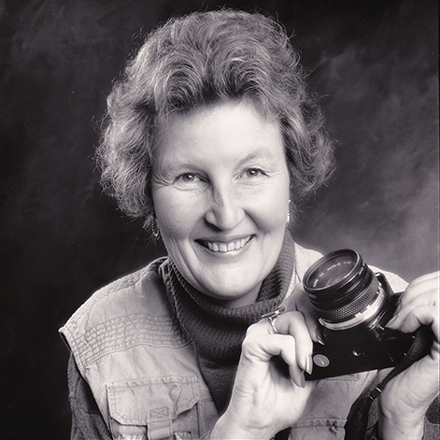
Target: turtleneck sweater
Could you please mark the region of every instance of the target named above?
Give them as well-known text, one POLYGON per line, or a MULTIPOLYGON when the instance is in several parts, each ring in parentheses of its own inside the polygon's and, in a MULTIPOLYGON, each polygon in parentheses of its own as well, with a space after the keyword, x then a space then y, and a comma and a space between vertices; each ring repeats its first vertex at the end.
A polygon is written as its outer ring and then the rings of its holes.
POLYGON ((290 284, 294 268, 295 256, 295 246, 290 234, 286 232, 280 254, 276 263, 272 270, 262 283, 256 302, 252 304, 235 308, 230 308, 220 305, 213 299, 194 288, 182 275, 171 259, 163 266, 164 278, 169 299, 174 308, 178 321, 193 343, 196 348, 200 370, 210 390, 217 408, 221 413, 226 407, 230 397, 241 351, 241 347, 248 327, 260 320, 262 315, 275 310, 281 303, 285 297, 290 284))

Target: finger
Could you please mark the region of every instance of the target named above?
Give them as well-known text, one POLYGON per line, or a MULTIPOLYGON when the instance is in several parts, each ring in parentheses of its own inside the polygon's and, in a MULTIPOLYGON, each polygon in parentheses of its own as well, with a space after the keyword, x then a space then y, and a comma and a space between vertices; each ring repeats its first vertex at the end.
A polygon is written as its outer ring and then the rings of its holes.
POLYGON ((303 368, 299 366, 298 362, 298 358, 297 345, 294 337, 290 335, 274 335, 277 341, 273 341, 279 343, 279 354, 282 358, 289 368, 289 373, 291 378, 298 387, 304 388, 305 383, 305 379, 304 375, 303 368))
POLYGON ((407 289, 402 294, 399 299, 399 303, 403 305, 422 295, 426 294, 430 294, 438 299, 439 291, 440 276, 440 272, 435 272, 423 276, 416 279, 408 285, 407 289))
POLYGON ((387 325, 387 327, 396 329, 400 327, 401 325, 414 310, 420 307, 433 307, 438 316, 439 300, 439 291, 438 286, 434 281, 434 286, 431 279, 429 281, 421 283, 417 286, 423 286, 423 289, 417 289, 417 295, 409 290, 403 294, 400 303, 395 312, 394 316, 387 325))
POLYGON ((394 316, 386 326, 394 328, 398 325, 405 320, 408 315, 415 309, 419 307, 424 307, 431 306, 438 309, 439 303, 438 292, 427 292, 419 295, 410 299, 411 300, 402 301, 397 308, 394 314, 394 316))
POLYGON ((307 294, 303 289, 302 284, 298 284, 294 289, 292 293, 285 302, 286 310, 297 310, 301 312, 304 316, 307 328, 311 337, 313 341, 323 344, 324 340, 322 332, 322 328, 318 321, 318 316, 315 311, 311 303, 307 294))
POLYGON ((296 350, 296 363, 303 369, 301 370, 309 371, 312 365, 311 360, 311 356, 313 349, 313 345, 304 316, 301 312, 287 312, 277 317, 275 324, 277 331, 283 335, 290 335, 294 337, 296 350))
POLYGON ((430 306, 439 307, 439 274, 438 272, 418 278, 409 285, 405 292, 402 293, 398 301, 398 306, 395 312, 394 317, 388 324, 387 326, 391 328, 397 328, 406 318, 409 313, 415 308, 423 306, 430 306))
POLYGON ((438 281, 440 277, 440 271, 436 271, 438 272, 433 272, 419 277, 410 283, 410 286, 416 287, 418 284, 427 283, 425 282, 430 283, 432 282, 437 283, 437 288, 438 286, 438 281))
POLYGON ((403 296, 402 299, 399 299, 399 305, 396 311, 398 312, 404 308, 404 307, 408 307, 412 308, 423 305, 430 305, 434 306, 438 305, 439 301, 439 292, 437 289, 433 289, 427 288, 426 290, 418 292, 417 294, 407 295, 403 296))
POLYGON ((404 333, 411 333, 417 330, 420 326, 424 325, 431 326, 435 336, 439 341, 439 327, 438 308, 433 306, 421 306, 414 309, 407 313, 402 309, 402 313, 395 318, 388 327, 398 330, 404 333))
POLYGON ((268 363, 274 357, 280 356, 288 366, 290 377, 297 386, 304 387, 304 376, 302 370, 297 363, 296 346, 295 338, 291 335, 273 334, 260 332, 257 323, 248 333, 244 342, 243 341, 242 357, 256 365, 260 362, 268 363))

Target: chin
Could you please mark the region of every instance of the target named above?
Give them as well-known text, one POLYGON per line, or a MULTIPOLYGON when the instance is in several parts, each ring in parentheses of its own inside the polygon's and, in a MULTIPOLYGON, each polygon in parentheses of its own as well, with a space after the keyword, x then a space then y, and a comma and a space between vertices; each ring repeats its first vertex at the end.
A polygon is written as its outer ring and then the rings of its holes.
POLYGON ((221 283, 217 283, 214 285, 209 286, 207 285, 203 286, 203 289, 199 289, 206 295, 213 299, 220 304, 229 307, 237 307, 254 303, 258 295, 261 284, 255 285, 248 285, 247 283, 238 288, 239 284, 235 283, 230 286, 221 283), (219 286, 221 286, 221 290, 217 290, 219 286))

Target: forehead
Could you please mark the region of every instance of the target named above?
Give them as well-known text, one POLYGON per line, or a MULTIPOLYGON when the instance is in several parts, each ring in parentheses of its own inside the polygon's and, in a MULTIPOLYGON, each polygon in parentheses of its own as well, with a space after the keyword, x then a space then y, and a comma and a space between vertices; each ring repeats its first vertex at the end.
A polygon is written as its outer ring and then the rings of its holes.
POLYGON ((188 158, 195 156, 210 154, 214 156, 228 155, 232 157, 251 154, 276 155, 284 150, 281 131, 276 119, 256 109, 253 103, 246 101, 228 101, 198 108, 187 113, 174 114, 168 121, 161 132, 158 148, 155 155, 157 159, 170 161, 175 160, 182 155, 188 158))

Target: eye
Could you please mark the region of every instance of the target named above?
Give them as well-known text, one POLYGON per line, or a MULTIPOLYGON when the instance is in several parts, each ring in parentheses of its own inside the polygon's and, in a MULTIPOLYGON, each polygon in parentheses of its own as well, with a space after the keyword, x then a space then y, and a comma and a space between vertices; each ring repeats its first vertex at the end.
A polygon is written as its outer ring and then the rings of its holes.
POLYGON ((175 179, 174 183, 183 189, 194 189, 204 187, 207 181, 203 176, 197 173, 187 172, 181 174, 175 179))
POLYGON ((245 177, 256 177, 265 176, 267 175, 263 169, 256 167, 250 167, 252 168, 247 168, 244 172, 245 177))
POLYGON ((185 173, 179 176, 178 176, 176 180, 179 181, 187 183, 195 182, 201 180, 196 174, 192 173, 185 173))

